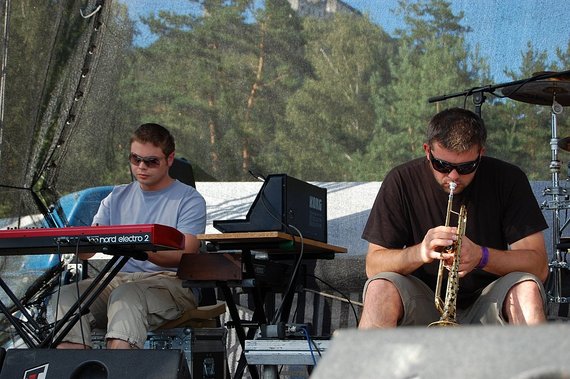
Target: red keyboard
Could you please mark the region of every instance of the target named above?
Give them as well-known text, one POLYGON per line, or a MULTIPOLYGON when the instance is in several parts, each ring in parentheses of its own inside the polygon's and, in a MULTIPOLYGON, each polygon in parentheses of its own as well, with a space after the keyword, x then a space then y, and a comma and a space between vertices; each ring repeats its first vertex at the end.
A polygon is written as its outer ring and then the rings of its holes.
POLYGON ((23 255, 57 253, 93 252, 115 253, 141 251, 176 250, 184 249, 184 235, 175 228, 158 224, 140 224, 138 225, 87 226, 76 227, 23 229, 0 230, 0 255, 23 255))

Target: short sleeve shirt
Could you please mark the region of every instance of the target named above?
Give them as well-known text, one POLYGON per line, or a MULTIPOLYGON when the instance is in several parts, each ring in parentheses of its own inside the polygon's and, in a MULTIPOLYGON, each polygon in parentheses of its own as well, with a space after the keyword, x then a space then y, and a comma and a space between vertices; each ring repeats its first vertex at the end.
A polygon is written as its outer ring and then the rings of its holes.
MULTIPOLYGON (((457 212, 463 203, 467 209, 466 236, 479 245, 504 250, 511 244, 525 237, 548 228, 525 174, 518 167, 494 158, 483 156, 472 182, 462 193, 453 196, 453 209, 457 212)), ((421 242, 430 228, 445 224, 448 196, 435 179, 427 158, 419 158, 397 167, 390 171, 383 182, 374 203, 362 236, 366 241, 388 248, 402 248, 415 245, 421 242)), ((465 308, 477 298, 483 288, 498 277, 494 275, 477 269, 460 279, 458 302, 458 308, 465 308)), ((438 261, 418 268, 413 274, 434 289, 437 278, 438 261)), ((457 225, 457 216, 452 215, 450 225, 457 225)))
MULTIPOLYGON (((167 188, 157 191, 143 191, 137 181, 124 185, 116 186, 113 190, 101 203, 97 213, 93 220, 93 225, 155 224, 160 224, 173 227, 185 234, 197 235, 205 232, 206 218, 206 204, 204 199, 198 191, 192 187, 176 180, 167 188)), ((148 261, 141 261, 130 259, 121 271, 128 272, 167 271, 175 271, 177 268, 166 268, 158 266, 148 261)))

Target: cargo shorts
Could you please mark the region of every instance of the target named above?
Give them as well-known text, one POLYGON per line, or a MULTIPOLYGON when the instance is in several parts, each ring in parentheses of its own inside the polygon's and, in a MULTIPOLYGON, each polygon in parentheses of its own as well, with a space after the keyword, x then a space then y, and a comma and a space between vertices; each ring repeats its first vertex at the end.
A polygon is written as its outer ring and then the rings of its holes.
MULTIPOLYGON (((81 310, 84 314, 62 341, 83 344, 91 347, 91 332, 92 328, 106 329, 105 339, 118 339, 128 342, 132 347, 143 348, 147 337, 147 332, 156 329, 166 322, 180 317, 185 311, 196 308, 198 303, 195 295, 191 289, 182 287, 182 282, 174 272, 149 272, 127 273, 120 272, 111 281, 89 308, 88 312, 81 310)), ((91 283, 91 278, 66 285, 53 295, 50 301, 51 319, 60 319, 76 303, 79 293, 83 292, 91 283)))
MULTIPOLYGON (((532 274, 520 272, 512 272, 496 280, 484 288, 478 299, 469 307, 463 310, 457 309, 457 322, 461 324, 488 324, 503 325, 507 324, 502 311, 504 302, 508 292, 515 284, 528 280, 536 282, 540 289, 543 301, 543 307, 546 312, 546 295, 542 282, 532 274)), ((441 316, 435 307, 435 292, 419 279, 411 275, 407 276, 391 272, 385 272, 368 279, 363 289, 363 299, 366 299, 366 291, 368 284, 372 281, 382 279, 387 280, 396 286, 402 300, 404 311, 402 319, 398 322, 398 326, 426 325, 439 320, 441 316)), ((446 296, 442 292, 442 297, 446 296)))

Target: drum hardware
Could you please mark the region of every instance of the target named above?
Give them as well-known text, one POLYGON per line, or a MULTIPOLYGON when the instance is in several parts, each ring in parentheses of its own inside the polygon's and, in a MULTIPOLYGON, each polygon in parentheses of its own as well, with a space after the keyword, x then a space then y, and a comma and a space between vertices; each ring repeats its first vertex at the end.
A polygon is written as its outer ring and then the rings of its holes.
POLYGON ((535 104, 544 105, 552 105, 555 97, 560 104, 559 108, 562 112, 562 106, 570 105, 570 70, 557 72, 546 71, 534 73, 532 77, 525 79, 504 83, 474 87, 468 89, 460 92, 435 96, 428 98, 428 103, 434 103, 458 97, 472 97, 473 104, 475 105, 475 112, 481 117, 481 108, 486 99, 485 93, 489 93, 499 97, 508 97, 514 100, 535 104))
MULTIPOLYGON (((542 208, 553 211, 552 228, 552 240, 553 256, 549 263, 550 273, 549 288, 546 289, 549 302, 558 304, 569 302, 569 298, 562 296, 562 271, 570 269, 565 259, 566 255, 566 251, 561 248, 560 243, 562 234, 568 223, 568 219, 561 226, 561 210, 570 208, 566 189, 561 187, 559 178, 561 165, 558 156, 558 151, 562 143, 557 136, 557 115, 561 113, 563 109, 561 105, 557 100, 557 95, 554 91, 551 96, 552 97, 551 118, 551 158, 550 169, 552 180, 552 187, 546 189, 545 194, 551 197, 551 201, 547 202, 547 206, 542 208)), ((544 91, 540 96, 544 96, 544 91)), ((553 87, 544 87, 544 89, 549 88, 553 87)))
MULTIPOLYGON (((541 105, 551 105, 551 161, 549 165, 551 176, 552 186, 545 189, 542 195, 550 196, 550 200, 544 201, 541 205, 541 209, 552 211, 552 246, 553 256, 549 263, 550 272, 547 291, 548 301, 557 304, 570 302, 570 298, 562 296, 562 282, 563 272, 570 269, 566 259, 567 250, 570 244, 561 244, 561 237, 570 220, 561 223, 561 210, 570 209, 570 201, 566 188, 561 187, 560 180, 561 162, 558 157, 559 149, 570 151, 570 138, 559 139, 557 135, 557 116, 563 112, 563 105, 570 105, 570 75, 564 75, 501 88, 501 92, 514 100, 541 105)), ((533 78, 542 74, 551 74, 550 72, 533 74, 533 78)))
POLYGON ((570 298, 561 295, 568 289, 563 286, 563 279, 567 281, 570 274, 570 266, 567 261, 567 256, 568 248, 570 248, 570 238, 561 238, 561 242, 557 246, 555 258, 549 264, 550 271, 551 275, 548 280, 547 285, 547 289, 549 298, 548 300, 552 303, 561 304, 570 303, 570 298))
POLYGON ((547 187, 546 189, 545 187, 543 194, 544 196, 551 195, 566 196, 564 197, 568 198, 567 191, 567 189, 562 187, 550 188, 552 187, 547 187))
POLYGON ((560 139, 558 143, 558 147, 563 150, 570 152, 570 137, 566 137, 561 139, 560 139))
MULTIPOLYGON (((552 228, 552 246, 553 256, 549 264, 550 273, 547 285, 547 291, 548 301, 552 303, 569 303, 570 297, 562 297, 562 278, 570 267, 566 261, 566 256, 570 243, 561 244, 562 233, 570 221, 567 219, 562 225, 561 220, 561 210, 570 209, 570 203, 566 188, 561 187, 560 180, 561 162, 558 157, 559 149, 570 151, 570 137, 559 139, 557 135, 557 116, 563 112, 563 106, 570 105, 570 71, 558 73, 545 71, 534 73, 532 77, 526 80, 518 81, 500 88, 502 95, 517 101, 539 105, 551 105, 551 160, 549 166, 551 176, 552 186, 545 189, 542 195, 550 196, 550 200, 541 203, 541 209, 553 211, 552 228)), ((570 175, 570 164, 568 169, 570 175)))
MULTIPOLYGON (((546 210, 555 210, 566 209, 570 209, 570 200, 566 199, 565 200, 551 201, 545 201, 541 203, 541 209, 546 210)), ((548 196, 548 194, 544 193, 543 194, 544 196, 548 196)))
POLYGON ((570 266, 567 261, 557 261, 552 263, 552 267, 566 269, 570 269, 570 266))
POLYGON ((570 105, 570 74, 563 74, 551 77, 548 75, 555 75, 558 73, 546 71, 542 72, 534 73, 532 78, 527 80, 529 81, 506 86, 500 89, 501 94, 514 100, 537 105, 548 105, 553 107, 554 113, 562 113, 562 106, 570 105), (544 79, 532 80, 537 78, 547 77, 544 79))

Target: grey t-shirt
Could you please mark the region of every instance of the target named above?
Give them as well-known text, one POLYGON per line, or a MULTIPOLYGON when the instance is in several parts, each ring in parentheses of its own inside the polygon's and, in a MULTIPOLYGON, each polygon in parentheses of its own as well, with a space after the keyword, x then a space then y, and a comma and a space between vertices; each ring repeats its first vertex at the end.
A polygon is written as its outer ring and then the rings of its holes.
MULTIPOLYGON (((93 225, 159 224, 173 227, 185 234, 197 235, 205 232, 206 218, 206 204, 204 199, 197 190, 176 180, 167 188, 157 191, 143 191, 137 181, 129 184, 116 186, 113 190, 101 203, 97 213, 94 217, 93 225)), ((130 259, 123 268, 122 272, 139 272, 176 271, 176 268, 167 268, 158 266, 148 261, 142 261, 130 259)))

